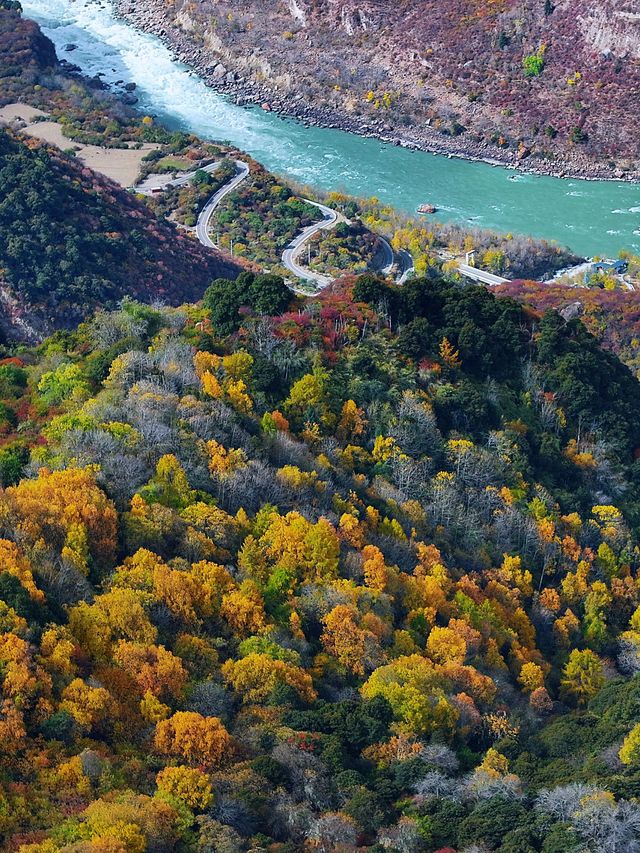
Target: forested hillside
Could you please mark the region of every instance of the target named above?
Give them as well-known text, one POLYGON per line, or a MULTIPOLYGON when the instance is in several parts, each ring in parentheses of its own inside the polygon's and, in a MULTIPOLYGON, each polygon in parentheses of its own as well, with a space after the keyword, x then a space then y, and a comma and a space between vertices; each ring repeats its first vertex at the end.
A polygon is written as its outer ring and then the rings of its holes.
POLYGON ((26 20, 21 17, 19 3, 11 0, 1 0, 0 5, 0 74, 2 81, 0 92, 0 104, 7 103, 23 93, 25 87, 37 83, 42 76, 52 71, 57 62, 54 46, 51 41, 44 36, 35 22, 26 20))
POLYGON ((53 46, 34 22, 21 17, 18 3, 0 2, 0 105, 25 100, 62 120, 70 139, 67 153, 0 128, 0 330, 11 338, 37 340, 57 328, 74 326, 98 306, 113 307, 126 295, 148 302, 158 300, 174 304, 201 297, 212 276, 236 274, 236 267, 221 255, 212 255, 162 217, 156 217, 146 204, 114 183, 88 169, 74 157, 72 139, 120 147, 146 140, 179 147, 183 137, 146 123, 111 94, 92 89, 90 83, 58 64, 53 46))
MULTIPOLYGON (((0 0, 0 100, 24 99, 61 121, 70 140, 118 147, 154 142, 143 166, 144 176, 198 168, 197 179, 144 201, 85 168, 74 156, 0 129, 0 843, 10 853, 284 853, 369 850, 373 853, 640 853, 640 432, 637 369, 634 301, 627 293, 510 283, 499 296, 458 281, 455 260, 471 238, 461 230, 399 221, 375 200, 363 204, 336 193, 328 201, 352 220, 315 243, 313 262, 336 270, 366 263, 379 230, 413 256, 418 277, 400 286, 373 275, 347 275, 315 297, 296 297, 275 272, 285 243, 318 214, 253 162, 249 181, 222 206, 213 225, 241 256, 267 263, 272 273, 240 272, 169 222, 192 226, 206 198, 233 173, 234 150, 165 129, 53 62, 49 46, 7 0, 0 0), (554 313, 579 293, 585 323, 554 313), (23 342, 56 328, 53 335, 32 348, 23 342)), ((488 270, 534 276, 574 260, 555 246, 474 232, 479 261, 488 270)), ((322 5, 293 2, 287 14, 320 13, 322 5)))
MULTIPOLYGON (((0 129, 0 226, 3 236, 0 246, 0 264, 4 281, 17 301, 16 315, 24 316, 33 309, 27 321, 38 329, 74 325, 96 306, 114 307, 126 294, 149 302, 157 298, 174 304, 201 296, 212 275, 233 269, 165 221, 156 219, 146 205, 116 185, 85 169, 72 158, 47 147, 28 145, 0 129)), ((7 325, 11 330, 12 320, 9 316, 7 325)))
POLYGON ((8 849, 23 853, 352 850, 579 853, 640 850, 639 764, 640 592, 638 584, 640 385, 614 355, 605 353, 579 322, 538 314, 477 287, 452 286, 435 275, 397 288, 369 275, 341 283, 314 299, 296 300, 277 277, 244 273, 237 282, 215 280, 201 305, 156 309, 130 301, 40 345, 0 361, 2 449, 0 453, 0 687, 0 829, 8 849))
MULTIPOLYGON (((632 369, 636 377, 640 376, 640 300, 638 292, 624 288, 607 289, 596 286, 588 288, 572 286, 555 282, 516 281, 498 287, 495 292, 507 295, 529 305, 541 313, 549 309, 554 309, 568 315, 579 317, 583 323, 598 339, 605 348, 613 352, 632 369)), ((633 258, 632 265, 638 267, 638 259, 633 258)))

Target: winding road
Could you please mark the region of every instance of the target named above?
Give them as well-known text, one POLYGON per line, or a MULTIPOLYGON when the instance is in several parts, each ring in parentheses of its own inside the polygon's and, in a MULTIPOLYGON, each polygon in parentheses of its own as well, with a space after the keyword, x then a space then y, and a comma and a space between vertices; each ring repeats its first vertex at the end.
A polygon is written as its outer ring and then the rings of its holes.
MULTIPOLYGON (((299 257, 308 241, 320 231, 332 229, 339 222, 349 223, 348 219, 338 212, 321 203, 305 198, 306 203, 315 207, 322 213, 323 217, 320 221, 309 226, 297 235, 284 250, 282 257, 283 266, 299 279, 306 282, 313 282, 320 290, 332 282, 332 278, 309 269, 298 262, 299 257)), ((219 248, 210 236, 209 227, 212 216, 225 197, 236 189, 249 175, 249 167, 244 161, 236 160, 237 174, 208 199, 198 217, 196 228, 197 239, 206 247, 215 250, 219 248)), ((383 265, 379 271, 386 275, 390 275, 397 260, 399 269, 405 276, 413 267, 412 259, 408 252, 403 251, 396 256, 389 242, 383 237, 379 237, 384 254, 383 265)), ((195 174, 194 170, 169 182, 164 186, 180 186, 188 183, 195 174)), ((213 163, 203 169, 207 171, 214 171, 221 164, 213 163)))
MULTIPOLYGON (((300 279, 307 281, 313 281, 320 289, 325 287, 334 279, 313 271, 296 262, 305 245, 312 236, 322 230, 328 230, 334 227, 339 221, 350 222, 345 217, 325 205, 304 198, 305 202, 318 208, 323 214, 323 220, 305 229, 293 240, 285 250, 282 257, 283 263, 286 268, 300 279)), ((388 240, 384 237, 378 234, 383 256, 377 271, 386 276, 391 276, 396 266, 396 278, 402 284, 414 269, 413 260, 408 251, 402 250, 396 254, 388 240)))
POLYGON ((323 219, 309 226, 293 239, 284 251, 282 257, 283 265, 291 272, 300 279, 314 282, 320 289, 325 287, 334 279, 313 271, 299 264, 297 260, 305 245, 315 234, 322 230, 328 230, 334 227, 339 221, 348 222, 346 218, 341 214, 323 204, 307 199, 302 199, 307 203, 319 209, 323 215, 323 219))
MULTIPOLYGON (((315 207, 322 213, 323 219, 307 227, 294 238, 285 249, 282 255, 282 263, 295 277, 305 282, 311 282, 321 289, 331 284, 332 278, 309 269, 297 261, 309 240, 320 231, 332 229, 339 222, 349 223, 348 219, 338 212, 321 203, 305 198, 306 203, 315 207)), ((241 184, 250 174, 249 166, 243 161, 235 159, 236 175, 220 188, 207 200, 198 217, 196 225, 196 236, 200 243, 210 249, 219 251, 219 247, 211 238, 209 228, 212 216, 223 200, 241 184)), ((158 184, 158 178, 149 180, 135 188, 139 192, 150 195, 170 187, 176 187, 188 184, 198 171, 214 172, 221 163, 217 161, 201 168, 181 175, 176 178, 158 184)), ((379 236, 383 252, 383 266, 378 270, 385 275, 391 275, 397 260, 399 271, 406 275, 414 266, 409 252, 401 252, 396 256, 390 244, 386 238, 379 236)))
POLYGON ((377 271, 386 276, 391 275, 396 261, 396 257, 392 247, 388 240, 384 237, 380 235, 377 235, 380 243, 383 255, 383 259, 382 264, 377 271))
MULTIPOLYGON (((209 223, 214 212, 227 195, 237 188, 248 176, 250 172, 249 166, 243 161, 235 160, 236 174, 213 194, 206 202, 198 217, 196 228, 196 234, 199 241, 208 248, 218 250, 218 247, 209 236, 209 223)), ((221 161, 215 161, 203 167, 183 174, 176 178, 158 183, 159 176, 154 176, 134 188, 137 192, 147 195, 152 195, 167 188, 183 186, 191 182, 198 171, 213 172, 221 165, 221 161)))
MULTIPOLYGON (((349 223, 348 219, 338 212, 321 203, 305 198, 306 203, 315 207, 321 212, 323 217, 320 221, 309 226, 302 231, 291 241, 282 254, 282 262, 285 268, 300 280, 313 283, 320 289, 327 287, 333 279, 329 276, 314 271, 299 263, 298 259, 309 240, 318 232, 332 229, 339 222, 349 223)), ((197 239, 207 248, 219 251, 219 247, 211 238, 209 232, 210 221, 215 211, 225 197, 235 190, 250 175, 250 168, 244 161, 235 160, 236 174, 207 200, 198 217, 196 227, 197 239)), ((383 256, 378 272, 386 276, 393 275, 395 266, 396 280, 402 285, 414 270, 413 260, 410 253, 403 249, 396 253, 389 242, 385 237, 378 235, 383 256)), ((198 171, 214 172, 220 165, 218 161, 165 182, 160 187, 148 181, 136 188, 138 192, 150 194, 169 187, 182 186, 190 182, 198 171)), ((467 264, 459 263, 458 270, 463 276, 490 286, 506 283, 507 279, 476 268, 467 264)))
POLYGON ((244 161, 236 160, 235 164, 238 171, 235 176, 212 195, 205 204, 198 217, 196 228, 196 234, 200 242, 205 246, 212 249, 218 249, 217 245, 213 242, 209 235, 209 224, 212 216, 216 209, 226 196, 238 187, 248 176, 250 172, 249 166, 244 161))

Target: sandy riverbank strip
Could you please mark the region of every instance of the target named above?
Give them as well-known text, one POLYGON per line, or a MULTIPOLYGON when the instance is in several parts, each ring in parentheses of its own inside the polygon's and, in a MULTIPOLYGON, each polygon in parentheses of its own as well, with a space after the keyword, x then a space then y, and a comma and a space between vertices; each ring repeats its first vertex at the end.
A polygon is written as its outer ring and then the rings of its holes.
POLYGON ((104 175, 124 187, 129 187, 135 184, 140 173, 142 161, 148 152, 160 147, 152 143, 145 143, 139 148, 108 148, 76 142, 64 136, 62 126, 57 122, 49 120, 34 120, 45 118, 47 113, 23 103, 13 103, 0 108, 0 124, 7 124, 27 135, 41 140, 62 150, 74 150, 77 157, 89 168, 104 175))

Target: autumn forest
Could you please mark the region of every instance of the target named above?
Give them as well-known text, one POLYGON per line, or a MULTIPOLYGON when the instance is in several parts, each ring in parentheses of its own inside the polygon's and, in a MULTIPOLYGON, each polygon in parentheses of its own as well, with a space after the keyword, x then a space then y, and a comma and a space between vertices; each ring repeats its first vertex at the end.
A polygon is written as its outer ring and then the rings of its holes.
POLYGON ((636 294, 621 286, 589 288, 529 281, 581 260, 555 244, 400 218, 374 198, 362 203, 337 192, 326 199, 347 221, 314 236, 306 257, 313 268, 338 279, 315 292, 285 281, 282 252, 296 233, 319 220, 318 205, 247 157, 247 182, 223 203, 212 228, 222 231, 217 248, 197 243, 191 232, 206 201, 235 174, 236 150, 164 128, 60 63, 36 25, 21 18, 16 0, 0 0, 0 105, 23 99, 64 128, 70 142, 143 153, 141 179, 193 170, 193 177, 146 196, 96 174, 78 156, 27 136, 19 126, 0 131, 0 850, 23 853, 640 853, 640 397, 636 294), (482 267, 514 277, 493 290, 462 280, 457 260, 475 246, 482 267), (413 277, 372 272, 385 233, 391 253, 411 255, 413 277))
POLYGON ((156 309, 131 301, 0 363, 3 445, 0 455, 1 720, 0 828, 10 848, 24 853, 339 849, 552 851, 635 850, 638 838, 640 617, 636 535, 640 518, 637 495, 640 389, 628 369, 602 349, 578 321, 535 315, 508 299, 430 278, 395 287, 371 275, 353 279, 296 308, 273 277, 243 274, 254 305, 237 311, 231 282, 215 281, 201 305, 156 309))

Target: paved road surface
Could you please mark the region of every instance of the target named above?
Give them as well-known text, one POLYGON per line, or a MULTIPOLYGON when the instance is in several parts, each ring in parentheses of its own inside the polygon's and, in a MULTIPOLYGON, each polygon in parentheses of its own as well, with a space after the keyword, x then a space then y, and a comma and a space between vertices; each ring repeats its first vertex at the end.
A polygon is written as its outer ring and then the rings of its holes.
POLYGON ((244 161, 236 160, 235 163, 238 170, 237 174, 208 199, 198 217, 196 228, 196 233, 199 241, 205 246, 212 249, 218 249, 217 245, 212 241, 209 235, 209 223, 215 210, 226 196, 238 187, 249 175, 249 167, 244 161))
POLYGON ((458 266, 458 270, 460 274, 475 281, 490 285, 497 285, 507 283, 509 280, 500 276, 476 268, 467 264, 461 263, 458 266))
POLYGON ((170 181, 167 186, 175 187, 184 185, 190 182, 198 171, 213 172, 219 167, 220 163, 219 160, 201 168, 184 174, 170 181))
POLYGON ((383 254, 382 266, 377 271, 386 276, 390 275, 392 273, 396 258, 391 245, 385 237, 378 235, 378 238, 380 242, 383 254))
POLYGON ((407 250, 403 249, 397 253, 398 263, 398 283, 403 284, 415 270, 413 259, 410 253, 407 250))
POLYGON ((306 199, 302 199, 307 203, 319 209, 323 215, 323 219, 319 222, 309 226, 293 239, 283 253, 282 258, 283 265, 298 278, 307 281, 312 281, 320 288, 326 287, 333 279, 304 267, 297 262, 298 257, 309 239, 321 230, 328 230, 334 227, 340 221, 347 221, 342 215, 323 204, 306 199))
POLYGON ((183 174, 176 178, 171 179, 168 175, 151 175, 133 188, 136 192, 147 195, 153 194, 159 190, 164 190, 170 187, 182 186, 190 182, 195 175, 197 171, 213 172, 220 166, 220 161, 216 161, 207 165, 183 174))

